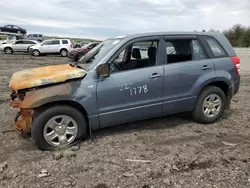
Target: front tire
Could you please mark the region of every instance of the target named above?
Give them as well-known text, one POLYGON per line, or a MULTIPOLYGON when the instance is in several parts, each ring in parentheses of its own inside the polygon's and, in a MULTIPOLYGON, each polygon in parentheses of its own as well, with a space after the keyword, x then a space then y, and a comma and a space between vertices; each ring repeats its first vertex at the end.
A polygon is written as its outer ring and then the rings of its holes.
POLYGON ((216 122, 222 115, 225 109, 226 103, 226 98, 225 94, 220 88, 213 86, 206 86, 201 92, 198 98, 195 108, 192 113, 193 119, 198 122, 203 124, 207 124, 216 122))
POLYGON ((59 105, 61 106, 56 106, 48 108, 38 114, 33 121, 31 133, 32 138, 37 146, 41 150, 50 150, 64 148, 74 144, 78 139, 87 137, 87 125, 85 117, 79 111, 74 108, 67 106, 63 106, 59 105))
POLYGON ((8 47, 7 46, 4 50, 5 54, 12 54, 13 52, 12 48, 8 47))
POLYGON ((35 56, 39 56, 40 54, 41 53, 37 50, 35 50, 31 53, 35 56))

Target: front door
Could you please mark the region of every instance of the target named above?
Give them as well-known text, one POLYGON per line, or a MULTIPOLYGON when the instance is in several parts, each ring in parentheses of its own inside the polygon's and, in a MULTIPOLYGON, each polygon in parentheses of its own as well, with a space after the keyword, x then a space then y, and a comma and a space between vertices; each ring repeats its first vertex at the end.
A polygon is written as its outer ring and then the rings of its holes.
POLYGON ((165 62, 164 69, 164 82, 163 113, 166 114, 188 111, 192 110, 194 108, 197 97, 197 92, 206 79, 211 78, 215 78, 215 72, 213 63, 211 59, 209 59, 207 55, 203 49, 201 44, 199 40, 194 36, 184 36, 180 37, 166 37, 165 40, 166 53, 167 55, 165 62))
POLYGON ((153 39, 144 38, 139 41, 132 41, 124 46, 122 52, 117 54, 117 59, 110 63, 111 69, 112 71, 109 77, 104 78, 100 78, 97 88, 97 97, 99 113, 100 126, 103 127, 126 122, 158 116, 162 114, 162 100, 163 78, 163 68, 162 61, 160 57, 160 52, 159 45, 160 41, 159 38, 153 39), (118 59, 122 60, 119 62, 115 61, 118 59), (142 47, 147 48, 146 52, 142 47))
POLYGON ((50 51, 50 46, 52 45, 52 41, 50 40, 46 40, 48 41, 44 41, 41 45, 40 52, 43 53, 49 53, 50 51))

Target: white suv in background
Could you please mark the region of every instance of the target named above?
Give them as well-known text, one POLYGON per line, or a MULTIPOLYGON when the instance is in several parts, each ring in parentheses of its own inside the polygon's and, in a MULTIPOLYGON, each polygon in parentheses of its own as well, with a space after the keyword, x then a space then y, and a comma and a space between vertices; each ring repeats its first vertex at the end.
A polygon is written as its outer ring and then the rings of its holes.
POLYGON ((35 56, 51 54, 59 54, 64 57, 65 57, 68 55, 68 51, 73 48, 73 42, 69 39, 53 39, 49 40, 46 40, 41 43, 34 46, 30 47, 30 54, 35 56))

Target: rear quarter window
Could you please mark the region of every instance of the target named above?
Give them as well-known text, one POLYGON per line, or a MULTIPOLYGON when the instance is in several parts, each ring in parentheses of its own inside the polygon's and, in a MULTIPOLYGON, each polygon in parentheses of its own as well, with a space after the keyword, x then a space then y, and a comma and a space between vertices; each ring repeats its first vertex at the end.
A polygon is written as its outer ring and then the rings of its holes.
POLYGON ((68 40, 62 40, 62 44, 68 44, 68 40))
POLYGON ((200 38, 207 52, 211 59, 212 58, 219 58, 228 57, 228 56, 225 50, 222 46, 214 37, 210 36, 202 36, 198 37, 200 38))

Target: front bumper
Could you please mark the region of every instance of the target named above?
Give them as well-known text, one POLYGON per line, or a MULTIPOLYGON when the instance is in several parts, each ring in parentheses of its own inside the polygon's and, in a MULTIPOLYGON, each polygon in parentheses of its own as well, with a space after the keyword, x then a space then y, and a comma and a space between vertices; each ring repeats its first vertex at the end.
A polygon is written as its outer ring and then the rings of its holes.
POLYGON ((20 109, 20 110, 17 114, 14 121, 14 126, 17 131, 20 135, 26 135, 30 133, 31 132, 31 128, 33 116, 32 115, 28 109, 20 109))
POLYGON ((33 118, 33 109, 23 108, 21 108, 19 107, 22 101, 19 99, 16 92, 11 92, 13 93, 9 96, 11 97, 9 101, 9 105, 14 108, 20 108, 20 110, 17 114, 14 120, 14 126, 18 133, 22 135, 26 135, 30 133, 31 129, 32 122, 33 118))

